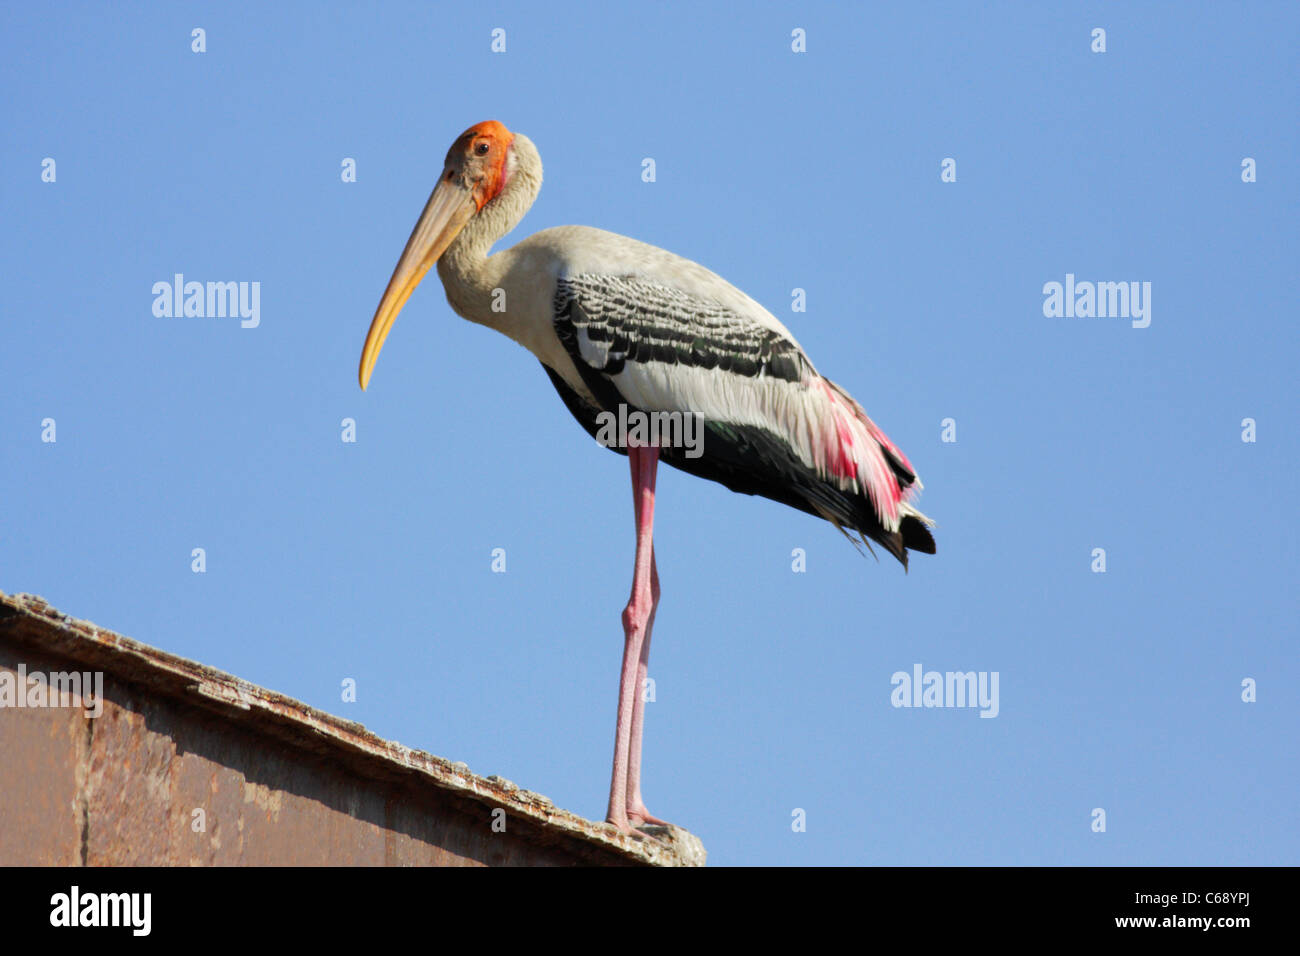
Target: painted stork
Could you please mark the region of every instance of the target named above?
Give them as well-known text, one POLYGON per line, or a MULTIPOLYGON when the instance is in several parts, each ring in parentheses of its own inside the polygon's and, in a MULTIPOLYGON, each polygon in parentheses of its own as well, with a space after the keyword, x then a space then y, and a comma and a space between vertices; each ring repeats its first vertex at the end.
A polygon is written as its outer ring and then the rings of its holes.
POLYGON ((596 437, 604 414, 675 412, 700 416, 704 437, 695 457, 678 446, 627 443, 633 485, 636 538, 633 589, 623 613, 624 643, 608 821, 627 833, 634 825, 664 824, 644 806, 640 784, 643 695, 653 622, 660 594, 652 537, 658 460, 745 494, 760 495, 825 519, 854 541, 879 543, 906 567, 909 551, 935 553, 930 521, 909 503, 922 486, 909 462, 844 389, 820 375, 788 330, 767 310, 712 272, 691 261, 644 243, 595 228, 570 226, 547 229, 506 250, 488 256, 491 245, 511 231, 530 209, 542 185, 542 163, 533 142, 493 120, 472 126, 453 142, 438 181, 404 248, 370 326, 360 360, 359 384, 366 389, 382 345, 405 302, 435 262, 450 305, 462 317, 504 333, 537 356, 568 410, 596 437))

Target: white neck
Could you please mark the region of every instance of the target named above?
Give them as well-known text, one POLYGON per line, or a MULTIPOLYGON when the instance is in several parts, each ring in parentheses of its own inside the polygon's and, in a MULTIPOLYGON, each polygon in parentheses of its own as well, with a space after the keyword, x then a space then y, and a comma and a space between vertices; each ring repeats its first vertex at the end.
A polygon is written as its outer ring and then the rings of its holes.
POLYGON ((450 304, 464 318, 509 333, 503 326, 508 313, 492 311, 493 290, 500 286, 502 263, 496 262, 500 257, 487 255, 493 244, 516 227, 536 199, 542 185, 542 163, 536 147, 526 136, 516 133, 512 142, 513 166, 506 184, 499 195, 472 217, 436 264, 450 304))

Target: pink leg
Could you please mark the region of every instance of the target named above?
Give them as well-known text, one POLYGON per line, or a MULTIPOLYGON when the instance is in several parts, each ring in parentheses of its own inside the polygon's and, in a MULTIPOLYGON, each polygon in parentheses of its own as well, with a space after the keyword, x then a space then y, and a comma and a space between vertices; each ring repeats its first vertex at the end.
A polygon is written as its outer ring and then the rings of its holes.
MULTIPOLYGON (((658 456, 658 448, 629 448, 629 460, 632 473, 636 520, 636 557, 631 595, 622 616, 625 638, 625 645, 621 672, 615 749, 607 820, 626 832, 631 830, 629 809, 644 812, 644 806, 629 807, 629 794, 635 794, 639 788, 631 789, 634 735, 636 739, 635 764, 640 765, 640 720, 634 720, 634 716, 643 703, 639 701, 648 650, 646 639, 653 614, 657 588, 652 584, 654 567, 652 542, 655 484, 658 456)), ((634 771, 639 779, 638 765, 634 771)))
POLYGON ((630 759, 627 789, 627 810, 630 821, 635 825, 645 823, 657 825, 671 825, 666 821, 652 815, 646 808, 641 794, 640 783, 641 757, 645 702, 645 687, 648 674, 648 660, 654 623, 660 596, 660 588, 654 551, 652 542, 650 570, 651 605, 638 662, 638 688, 635 696, 630 738, 630 759))

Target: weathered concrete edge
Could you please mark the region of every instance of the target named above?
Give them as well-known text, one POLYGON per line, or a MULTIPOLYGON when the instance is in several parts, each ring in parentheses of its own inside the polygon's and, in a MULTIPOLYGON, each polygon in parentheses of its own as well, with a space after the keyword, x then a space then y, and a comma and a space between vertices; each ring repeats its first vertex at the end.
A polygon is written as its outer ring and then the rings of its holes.
POLYGON ((0 593, 0 634, 41 650, 98 669, 129 683, 145 686, 164 696, 205 709, 243 727, 270 733, 284 743, 318 756, 341 758, 370 776, 391 779, 414 775, 434 786, 526 820, 553 837, 567 837, 589 844, 593 850, 616 853, 632 863, 657 866, 703 866, 706 852, 696 837, 677 828, 672 835, 673 845, 645 837, 630 836, 605 823, 590 820, 557 807, 546 798, 495 776, 485 778, 435 755, 380 738, 360 724, 330 714, 227 673, 61 613, 37 595, 0 593))

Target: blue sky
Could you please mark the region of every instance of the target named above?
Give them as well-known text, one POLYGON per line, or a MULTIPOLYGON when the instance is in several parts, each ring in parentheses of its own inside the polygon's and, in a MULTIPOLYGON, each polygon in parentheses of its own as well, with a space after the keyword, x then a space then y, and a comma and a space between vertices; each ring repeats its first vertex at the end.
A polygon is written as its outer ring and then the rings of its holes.
POLYGON ((741 17, 717 4, 548 4, 6 5, 0 16, 0 251, 7 266, 0 331, 0 590, 39 592, 58 608, 361 722, 383 736, 510 778, 588 817, 604 815, 634 533, 626 460, 596 446, 566 412, 536 360, 508 340, 455 316, 432 275, 406 305, 364 395, 355 371, 367 324, 452 140, 469 124, 494 117, 537 143, 547 174, 538 203, 505 245, 550 225, 588 224, 627 234, 702 262, 760 301, 792 329, 821 371, 851 391, 919 469, 939 551, 902 568, 860 556, 824 521, 662 468, 655 537, 664 593, 656 624, 645 748, 648 807, 700 835, 714 864, 1293 864, 1298 863, 1296 517, 1297 7, 1293 4, 763 5, 741 17), (155 317, 151 287, 179 272, 191 280, 260 282, 260 320, 155 317), (999 673, 999 710, 891 707, 892 674, 923 669, 999 673), (1043 286, 1075 280, 1150 283, 1150 320, 1045 317, 1043 286), (206 549, 206 573, 191 572, 191 549, 206 549), (192 28, 206 30, 206 53, 191 52, 192 28), (355 704, 339 699, 345 677, 359 685, 355 704), (806 290, 807 312, 791 312, 792 289, 806 290), (342 419, 356 419, 356 443, 341 441, 342 419))

